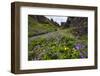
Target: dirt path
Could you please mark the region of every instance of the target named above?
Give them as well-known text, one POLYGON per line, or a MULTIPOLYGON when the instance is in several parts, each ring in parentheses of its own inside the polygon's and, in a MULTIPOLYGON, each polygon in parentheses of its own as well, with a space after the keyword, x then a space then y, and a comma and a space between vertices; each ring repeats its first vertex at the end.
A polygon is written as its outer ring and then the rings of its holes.
POLYGON ((54 38, 58 36, 59 35, 60 35, 73 36, 74 37, 71 33, 67 32, 66 31, 66 34, 64 30, 57 30, 59 31, 51 32, 47 33, 35 36, 31 37, 28 39, 30 43, 31 40, 34 40, 41 37, 46 38, 54 37, 54 38))

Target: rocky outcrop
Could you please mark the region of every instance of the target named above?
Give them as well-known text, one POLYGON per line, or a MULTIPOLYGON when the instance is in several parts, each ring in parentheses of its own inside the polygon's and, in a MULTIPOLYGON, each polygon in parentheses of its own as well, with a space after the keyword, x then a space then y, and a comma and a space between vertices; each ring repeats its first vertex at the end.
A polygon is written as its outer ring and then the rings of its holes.
POLYGON ((87 22, 88 18, 86 17, 67 17, 69 18, 65 21, 67 22, 61 22, 61 25, 60 25, 52 19, 51 20, 45 17, 46 16, 38 15, 28 15, 30 16, 36 21, 40 23, 50 23, 54 25, 55 26, 63 28, 75 27, 80 28, 87 27, 87 24, 88 20, 87 22))
POLYGON ((40 23, 48 23, 52 24, 57 27, 59 27, 59 24, 52 19, 51 20, 44 16, 40 15, 28 15, 31 17, 36 21, 40 23))
POLYGON ((69 17, 67 21, 67 25, 65 25, 65 28, 68 24, 69 27, 75 27, 75 29, 73 29, 73 34, 79 36, 86 34, 84 35, 86 35, 88 31, 88 18, 86 17, 69 17), (74 33, 74 31, 75 31, 75 32, 74 33))
POLYGON ((68 17, 67 24, 68 25, 71 27, 80 27, 87 26, 87 22, 88 18, 86 17, 68 17))
POLYGON ((28 15, 31 17, 36 21, 42 23, 48 22, 47 21, 48 19, 46 17, 39 15, 28 15))

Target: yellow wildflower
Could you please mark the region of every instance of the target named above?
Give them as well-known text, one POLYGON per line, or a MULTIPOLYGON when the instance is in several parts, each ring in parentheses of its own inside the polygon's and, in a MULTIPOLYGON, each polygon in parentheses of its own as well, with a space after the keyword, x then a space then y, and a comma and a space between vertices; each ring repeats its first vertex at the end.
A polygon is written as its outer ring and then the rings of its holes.
POLYGON ((66 50, 69 50, 69 48, 67 47, 63 48, 66 50))
POLYGON ((67 49, 65 46, 65 51, 67 49))

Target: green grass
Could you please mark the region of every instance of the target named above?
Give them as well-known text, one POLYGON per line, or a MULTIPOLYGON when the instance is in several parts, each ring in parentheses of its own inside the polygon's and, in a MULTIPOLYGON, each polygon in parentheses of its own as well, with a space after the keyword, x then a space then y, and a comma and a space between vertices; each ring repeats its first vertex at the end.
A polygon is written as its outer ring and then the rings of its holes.
POLYGON ((45 33, 49 32, 56 31, 56 27, 48 21, 45 22, 47 23, 40 23, 36 21, 36 20, 29 16, 28 19, 29 20, 28 23, 29 24, 28 29, 28 36, 31 37, 35 35, 42 34, 40 33, 45 33))
POLYGON ((60 59, 76 59, 80 58, 80 50, 79 52, 76 48, 75 50, 75 45, 80 42, 85 44, 83 45, 85 45, 87 44, 83 41, 85 40, 80 39, 82 40, 78 40, 77 37, 76 39, 74 35, 69 32, 72 30, 68 30, 64 29, 66 30, 60 30, 55 32, 51 32, 50 37, 49 35, 49 39, 47 36, 48 36, 47 34, 39 36, 37 39, 30 40, 32 41, 29 43, 29 52, 33 52, 31 53, 29 53, 29 60, 33 60, 31 59, 36 60, 34 59, 39 60, 45 60, 60 59))

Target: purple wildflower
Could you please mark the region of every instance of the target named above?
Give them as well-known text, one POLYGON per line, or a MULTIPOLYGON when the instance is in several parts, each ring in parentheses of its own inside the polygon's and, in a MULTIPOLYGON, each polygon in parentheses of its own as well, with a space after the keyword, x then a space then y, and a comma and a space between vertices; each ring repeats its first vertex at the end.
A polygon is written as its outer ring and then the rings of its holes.
POLYGON ((81 52, 80 53, 80 58, 85 58, 81 52))
POLYGON ((75 45, 75 48, 78 50, 83 49, 85 46, 83 44, 79 44, 79 43, 75 45))
POLYGON ((79 56, 82 58, 84 58, 84 56, 79 56))

